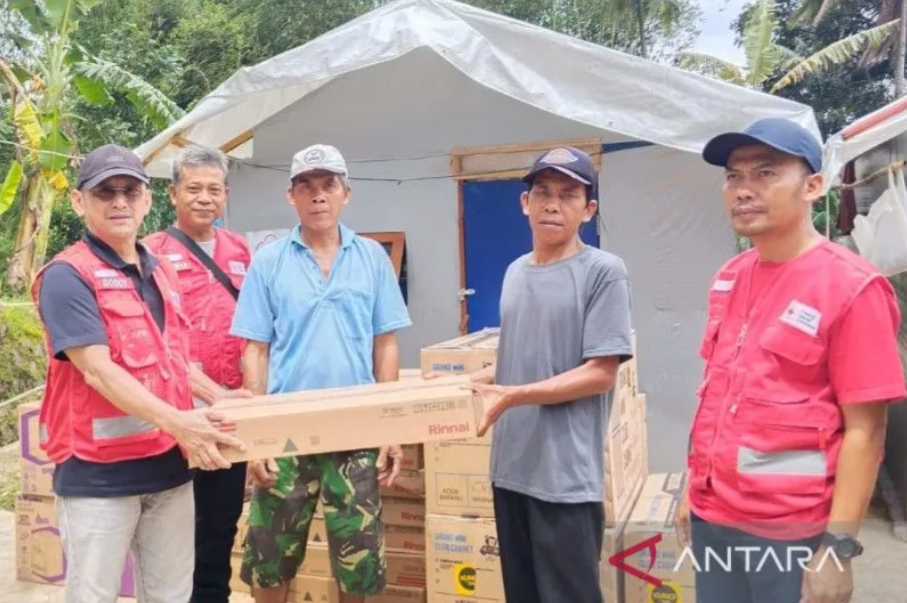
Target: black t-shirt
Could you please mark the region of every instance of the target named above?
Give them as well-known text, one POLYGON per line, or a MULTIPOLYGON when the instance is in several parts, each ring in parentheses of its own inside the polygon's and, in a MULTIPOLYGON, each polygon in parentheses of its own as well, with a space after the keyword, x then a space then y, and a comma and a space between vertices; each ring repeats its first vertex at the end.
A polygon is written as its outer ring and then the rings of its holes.
MULTIPOLYGON (((53 487, 56 494, 64 496, 105 497, 135 496, 160 492, 180 486, 192 479, 193 474, 178 448, 174 448, 156 457, 111 463, 95 463, 72 457, 54 468, 53 487)), ((49 335, 52 352, 58 360, 68 361, 66 349, 88 345, 109 345, 94 290, 70 264, 56 263, 46 268, 39 293, 40 313, 49 335)), ((142 268, 141 274, 136 265, 124 262, 112 248, 90 233, 86 233, 84 240, 95 255, 112 266, 123 271, 132 278, 137 291, 149 309, 160 330, 164 330, 164 309, 161 293, 151 274, 159 262, 141 245, 137 245, 142 268)))

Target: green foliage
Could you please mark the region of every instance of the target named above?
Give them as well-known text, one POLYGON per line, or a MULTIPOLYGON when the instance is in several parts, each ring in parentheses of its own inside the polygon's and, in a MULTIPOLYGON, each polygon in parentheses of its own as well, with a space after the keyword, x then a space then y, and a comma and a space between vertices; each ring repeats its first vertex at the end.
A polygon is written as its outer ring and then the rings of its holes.
POLYGON ((45 374, 45 354, 43 330, 35 310, 30 304, 20 306, 0 306, 0 402, 29 390, 43 382, 45 374))
MULTIPOLYGON (((890 69, 887 61, 866 68, 862 67, 860 54, 854 54, 841 64, 823 69, 821 76, 807 78, 798 84, 778 90, 775 94, 813 107, 822 132, 826 135, 839 131, 849 123, 891 101, 890 69)), ((791 49, 798 55, 807 57, 828 46, 859 32, 868 30, 876 26, 877 0, 850 0, 845 3, 838 3, 828 11, 817 25, 807 23, 793 24, 794 15, 801 5, 802 0, 776 0, 778 24, 774 33, 776 43, 791 49)), ((733 26, 739 37, 743 30, 746 14, 746 10, 733 26)), ((763 88, 768 91, 782 75, 778 73, 764 83, 763 88)))

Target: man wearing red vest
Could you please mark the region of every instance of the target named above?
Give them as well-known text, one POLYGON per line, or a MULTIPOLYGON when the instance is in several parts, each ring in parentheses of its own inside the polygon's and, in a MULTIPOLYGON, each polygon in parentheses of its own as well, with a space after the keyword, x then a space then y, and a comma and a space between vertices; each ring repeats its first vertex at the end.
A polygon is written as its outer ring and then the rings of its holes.
MULTIPOLYGON (((176 224, 165 231, 154 233, 143 241, 154 254, 169 261, 178 274, 184 312, 192 327, 190 358, 205 374, 227 389, 241 388, 243 380, 241 366, 243 340, 229 334, 238 295, 252 254, 244 237, 215 226, 215 221, 223 215, 228 196, 228 165, 225 156, 217 150, 194 146, 188 148, 175 160, 169 194, 176 211, 176 224)), ((194 482, 196 511, 195 560, 193 603, 227 603, 230 597, 231 553, 243 504, 247 463, 236 463, 230 469, 197 473, 194 482)))
POLYGON ((752 242, 753 248, 734 257, 715 274, 709 288, 707 326, 699 349, 706 366, 690 434, 688 496, 676 520, 682 539, 690 540, 697 567, 697 603, 847 603, 853 590, 851 560, 863 551, 857 535, 873 491, 884 445, 887 404, 906 395, 896 336, 901 318, 892 286, 869 262, 822 236, 813 227, 811 209, 823 192, 820 143, 812 134, 789 120, 763 119, 741 132, 723 134, 710 141, 703 153, 707 162, 724 168, 724 203, 735 231, 752 242))
POLYGON ((86 223, 85 237, 59 254, 40 270, 31 290, 45 328, 49 359, 45 393, 40 412, 41 446, 55 465, 53 485, 67 568, 65 599, 66 603, 116 603, 123 571, 130 548, 134 557, 138 599, 147 603, 187 602, 191 596, 194 540, 194 502, 187 456, 207 470, 230 467, 217 446, 245 447, 226 431, 234 428, 211 410, 193 410, 193 394, 209 402, 225 397, 248 394, 244 390, 226 391, 189 364, 189 326, 184 317, 176 272, 137 242, 137 233, 152 204, 149 180, 137 155, 119 145, 105 145, 90 153, 81 164, 76 188, 71 195, 72 208, 86 223))

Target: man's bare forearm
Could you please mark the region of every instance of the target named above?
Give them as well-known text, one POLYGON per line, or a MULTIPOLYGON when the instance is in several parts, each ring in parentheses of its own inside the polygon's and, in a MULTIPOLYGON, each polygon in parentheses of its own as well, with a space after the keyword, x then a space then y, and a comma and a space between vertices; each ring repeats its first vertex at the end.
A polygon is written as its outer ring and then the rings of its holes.
POLYGON ((247 341, 244 350, 242 358, 243 374, 243 382, 244 388, 248 390, 254 395, 265 395, 267 391, 269 344, 255 341, 247 341))
POLYGON ((886 420, 883 407, 874 421, 846 429, 838 459, 834 495, 829 520, 829 531, 857 535, 869 505, 875 486, 885 439, 886 420))
POLYGON ((373 373, 377 382, 384 382, 397 381, 399 378, 399 347, 394 334, 386 334, 375 337, 373 348, 373 373))
POLYGON ((189 383, 192 394, 209 405, 213 404, 221 398, 225 390, 195 365, 191 365, 189 373, 189 383))
POLYGON ((606 392, 613 387, 619 363, 617 357, 594 358, 575 368, 540 382, 514 387, 514 399, 518 405, 546 405, 563 403, 606 392))
POLYGON ((495 382, 496 369, 496 365, 493 364, 473 372, 470 375, 470 381, 491 385, 495 382))
POLYGON ((156 396, 122 367, 111 360, 108 346, 87 346, 67 350, 67 355, 70 360, 83 375, 87 384, 103 396, 115 406, 124 412, 147 422, 167 432, 172 431, 173 422, 179 412, 176 408, 156 396))

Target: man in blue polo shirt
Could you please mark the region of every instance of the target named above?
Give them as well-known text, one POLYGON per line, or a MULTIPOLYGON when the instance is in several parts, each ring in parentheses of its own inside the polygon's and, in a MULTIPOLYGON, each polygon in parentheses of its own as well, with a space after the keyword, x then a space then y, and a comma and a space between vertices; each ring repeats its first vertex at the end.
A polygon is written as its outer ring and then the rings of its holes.
MULTIPOLYGON (((231 333, 248 340, 243 357, 244 383, 254 394, 279 393, 398 380, 400 359, 394 331, 412 325, 390 259, 378 242, 359 236, 340 222, 340 214, 352 197, 345 160, 335 147, 314 144, 293 157, 287 196, 299 216, 299 224, 287 235, 256 252, 239 297, 231 333)), ((402 458, 399 446, 251 462, 249 466, 255 484, 240 579, 251 586, 256 603, 286 602, 290 583, 304 559, 309 529, 319 496, 322 504, 334 572, 339 582, 342 603, 354 603, 384 590, 386 567, 379 484, 392 484, 402 458)))

